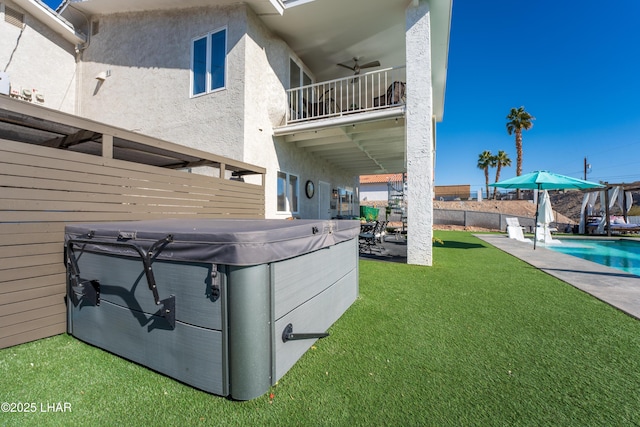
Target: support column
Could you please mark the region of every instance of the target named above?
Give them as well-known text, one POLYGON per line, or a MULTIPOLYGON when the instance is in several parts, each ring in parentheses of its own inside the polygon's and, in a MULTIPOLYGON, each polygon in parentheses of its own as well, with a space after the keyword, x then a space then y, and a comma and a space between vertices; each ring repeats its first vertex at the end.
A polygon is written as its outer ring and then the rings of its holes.
POLYGON ((406 52, 407 102, 406 127, 407 203, 407 224, 408 228, 407 259, 408 264, 432 266, 433 206, 433 180, 435 143, 432 116, 433 105, 431 63, 430 9, 426 0, 412 2, 406 12, 406 52))

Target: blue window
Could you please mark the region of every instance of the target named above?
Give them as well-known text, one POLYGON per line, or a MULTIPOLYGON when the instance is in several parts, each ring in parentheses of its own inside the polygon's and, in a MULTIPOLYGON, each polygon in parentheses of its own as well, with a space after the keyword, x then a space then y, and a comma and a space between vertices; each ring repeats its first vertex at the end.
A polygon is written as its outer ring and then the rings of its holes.
POLYGON ((191 95, 193 96, 211 92, 225 87, 226 61, 226 28, 206 35, 192 41, 192 86, 191 95))
POLYGON ((192 67, 193 81, 193 88, 192 95, 203 93, 207 91, 207 84, 206 86, 207 76, 206 53, 207 38, 201 38, 193 42, 193 63, 192 67))

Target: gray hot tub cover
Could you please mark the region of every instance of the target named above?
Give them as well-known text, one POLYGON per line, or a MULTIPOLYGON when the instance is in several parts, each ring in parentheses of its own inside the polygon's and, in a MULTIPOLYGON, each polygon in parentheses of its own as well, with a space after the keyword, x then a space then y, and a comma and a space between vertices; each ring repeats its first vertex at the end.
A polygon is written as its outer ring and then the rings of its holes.
POLYGON ((156 242, 171 235, 173 240, 163 248, 156 259, 193 262, 209 262, 220 264, 243 266, 268 263, 290 258, 324 248, 355 238, 359 232, 359 222, 351 220, 254 220, 229 219, 166 219, 154 220, 67 225, 65 229, 65 244, 71 239, 89 240, 96 243, 81 245, 86 250, 125 256, 137 256, 135 250, 125 246, 103 245, 99 242, 124 242, 135 245, 146 251, 156 242))

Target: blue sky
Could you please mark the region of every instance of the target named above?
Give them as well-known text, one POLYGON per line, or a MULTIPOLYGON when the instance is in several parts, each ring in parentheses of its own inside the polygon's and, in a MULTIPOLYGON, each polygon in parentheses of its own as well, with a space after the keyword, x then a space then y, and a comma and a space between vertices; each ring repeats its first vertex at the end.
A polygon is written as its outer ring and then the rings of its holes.
MULTIPOLYGON (((640 180, 640 25, 640 0, 619 0, 609 3, 592 0, 543 0, 529 1, 495 0, 484 2, 473 0, 454 0, 449 51, 448 73, 444 119, 437 127, 436 185, 471 184, 473 193, 484 186, 484 172, 476 167, 478 155, 486 149, 494 153, 505 150, 513 161, 512 166, 502 170, 501 179, 515 176, 516 151, 514 138, 506 133, 506 116, 512 107, 522 106, 536 118, 533 128, 523 134, 523 174, 540 169, 583 178, 584 156, 592 167, 587 179, 616 183, 640 180)), ((495 177, 495 169, 491 169, 491 183, 495 177)))
MULTIPOLYGON (((514 176, 516 156, 514 138, 506 133, 506 116, 512 107, 522 106, 536 118, 533 128, 523 135, 523 174, 535 170, 546 170, 582 178, 585 156, 592 168, 588 180, 616 183, 640 180, 640 6, 640 0, 618 0, 609 3, 593 0, 493 0, 486 2, 475 0, 453 0, 453 6, 444 119, 437 127, 436 185, 471 184, 473 192, 484 187, 484 173, 476 167, 478 155, 486 149, 494 153, 503 149, 513 159, 513 165, 503 170, 501 180, 514 176)), ((60 0, 45 0, 53 9, 59 5, 60 0)), ((491 182, 496 171, 491 170, 491 182)))

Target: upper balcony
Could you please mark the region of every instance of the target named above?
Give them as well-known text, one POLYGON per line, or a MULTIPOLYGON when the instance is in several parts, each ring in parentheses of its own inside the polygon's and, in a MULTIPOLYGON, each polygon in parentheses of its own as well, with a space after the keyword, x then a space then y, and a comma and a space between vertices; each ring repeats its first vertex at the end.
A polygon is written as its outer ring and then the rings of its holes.
POLYGON ((274 130, 274 135, 305 149, 339 167, 355 174, 390 173, 403 172, 405 168, 405 135, 404 120, 407 89, 405 82, 405 66, 380 70, 294 88, 287 91, 289 110, 284 125, 274 130))
POLYGON ((395 67, 314 84, 287 90, 289 109, 286 125, 308 122, 320 119, 336 118, 358 114, 386 110, 392 108, 404 106, 406 99, 406 86, 404 82, 405 67, 395 67))

